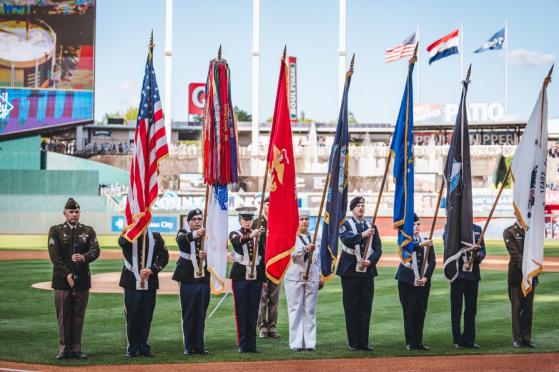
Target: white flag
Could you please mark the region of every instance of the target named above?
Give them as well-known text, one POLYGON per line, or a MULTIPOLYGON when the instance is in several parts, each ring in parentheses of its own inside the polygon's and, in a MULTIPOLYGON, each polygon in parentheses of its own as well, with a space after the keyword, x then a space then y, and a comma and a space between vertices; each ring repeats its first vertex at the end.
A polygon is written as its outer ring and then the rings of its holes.
POLYGON ((525 231, 522 271, 523 272, 522 289, 525 296, 532 290, 532 279, 542 271, 544 246, 544 232, 545 224, 544 217, 546 184, 548 128, 547 117, 547 93, 544 85, 527 124, 523 135, 514 155, 511 167, 514 183, 513 204, 516 216, 525 231))
POLYGON ((211 292, 213 295, 224 293, 227 263, 228 227, 228 208, 227 210, 228 199, 227 186, 210 186, 207 214, 206 231, 206 238, 205 249, 207 253, 207 266, 208 270, 211 274, 211 292))

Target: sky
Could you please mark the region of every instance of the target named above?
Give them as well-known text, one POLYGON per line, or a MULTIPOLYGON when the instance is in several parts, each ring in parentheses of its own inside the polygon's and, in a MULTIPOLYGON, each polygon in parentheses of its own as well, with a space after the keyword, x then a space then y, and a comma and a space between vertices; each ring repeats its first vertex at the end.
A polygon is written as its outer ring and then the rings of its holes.
MULTIPOLYGON (((347 65, 353 52, 357 56, 349 96, 349 109, 360 123, 386 123, 395 121, 404 89, 407 67, 405 60, 388 64, 384 62, 384 50, 402 41, 420 26, 420 52, 415 74, 419 74, 419 85, 415 82, 415 104, 435 104, 458 103, 460 98, 460 56, 454 55, 428 65, 427 45, 463 25, 464 71, 472 63, 471 83, 468 93, 468 102, 505 103, 504 51, 489 51, 479 54, 472 53, 504 25, 507 18, 509 23, 509 114, 511 118, 528 119, 544 79, 551 65, 559 58, 559 0, 514 1, 494 0, 447 1, 431 0, 415 1, 411 0, 385 1, 347 0, 347 65)), ((260 117, 262 121, 272 116, 282 51, 285 44, 289 55, 297 56, 298 109, 305 112, 305 116, 321 122, 334 121, 338 115, 338 0, 261 0, 260 117)), ((251 113, 252 0, 174 0, 173 39, 172 119, 185 121, 188 114, 188 83, 205 82, 209 61, 215 57, 219 45, 223 45, 223 56, 230 65, 233 104, 251 113)), ((99 121, 108 112, 123 111, 129 106, 138 106, 150 32, 153 28, 155 41, 154 62, 160 91, 164 93, 164 74, 165 0, 97 0, 96 37, 95 118, 99 121)), ((549 118, 559 118, 559 77, 549 85, 549 118)), ((558 66, 555 75, 559 76, 558 66)))

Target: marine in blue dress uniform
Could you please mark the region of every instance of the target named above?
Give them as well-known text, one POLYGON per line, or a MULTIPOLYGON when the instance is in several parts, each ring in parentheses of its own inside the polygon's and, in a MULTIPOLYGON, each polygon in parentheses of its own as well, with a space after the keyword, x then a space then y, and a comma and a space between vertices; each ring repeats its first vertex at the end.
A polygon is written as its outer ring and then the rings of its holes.
POLYGON ((414 213, 414 223, 413 252, 412 259, 408 264, 400 263, 395 279, 398 279, 398 286, 399 296, 403 312, 406 350, 431 350, 428 346, 423 343, 423 335, 424 321, 426 313, 431 284, 431 277, 436 265, 435 254, 432 241, 420 235, 420 221, 418 216, 414 213), (427 262, 424 269, 424 273, 420 272, 425 259, 425 253, 427 248, 429 248, 427 262))
POLYGON ((262 245, 256 245, 255 241, 261 233, 262 229, 256 230, 251 229, 254 208, 240 208, 239 213, 240 229, 230 232, 229 238, 233 248, 231 255, 233 263, 230 273, 234 298, 237 333, 238 352, 260 352, 256 345, 256 326, 263 283, 265 279, 264 258, 264 250, 262 245), (252 272, 251 260, 256 253, 254 272, 252 272))
POLYGON ((205 348, 204 340, 205 320, 210 298, 210 275, 207 269, 206 253, 202 248, 202 239, 204 239, 205 231, 203 227, 203 212, 198 208, 189 212, 187 216, 188 227, 178 231, 176 239, 179 247, 179 258, 172 279, 179 282, 184 350, 184 355, 200 354, 205 355, 209 353, 205 348))
POLYGON ((359 350, 372 351, 372 347, 369 344, 369 328, 374 292, 374 276, 378 275, 376 265, 382 254, 382 244, 376 226, 371 227, 364 219, 365 207, 365 200, 361 197, 356 197, 350 201, 350 206, 353 216, 346 219, 341 229, 342 250, 336 273, 341 279, 343 294, 343 301, 346 324, 346 328, 350 350, 355 351, 359 350), (366 241, 372 240, 372 244, 365 257, 366 241))
MULTIPOLYGON (((478 249, 464 253, 459 259, 459 270, 457 278, 451 284, 450 296, 451 308, 451 319, 454 348, 458 349, 467 348, 477 349, 481 346, 475 343, 476 330, 475 327, 475 320, 477 309, 477 304, 479 281, 481 280, 480 273, 480 264, 485 257, 486 251, 484 241, 480 241, 478 249), (463 330, 461 330, 461 324, 462 312, 464 317, 463 325, 463 330)), ((474 245, 481 236, 482 229, 479 225, 473 224, 473 231, 474 245)))
POLYGON ((119 242, 124 258, 124 262, 119 285, 124 288, 124 299, 126 322, 127 344, 126 357, 135 357, 138 353, 143 356, 153 356, 148 339, 156 301, 156 291, 159 285, 158 274, 168 263, 169 255, 163 239, 159 233, 147 230, 145 235, 147 239, 146 244, 146 257, 142 257, 142 249, 144 234, 140 235, 137 240, 132 243, 121 236, 119 242), (141 269, 142 260, 145 268, 141 269), (143 278, 143 287, 141 286, 143 278))

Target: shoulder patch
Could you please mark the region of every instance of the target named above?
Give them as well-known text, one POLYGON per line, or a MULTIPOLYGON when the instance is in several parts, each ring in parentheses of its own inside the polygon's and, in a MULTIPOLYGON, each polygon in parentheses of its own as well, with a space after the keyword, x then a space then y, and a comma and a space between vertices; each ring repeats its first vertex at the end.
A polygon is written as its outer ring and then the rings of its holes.
POLYGON ((54 245, 55 243, 54 239, 51 237, 48 243, 48 245, 54 245))
POLYGON ((347 227, 346 229, 345 223, 344 225, 343 223, 339 229, 339 232, 340 234, 346 231, 347 227))

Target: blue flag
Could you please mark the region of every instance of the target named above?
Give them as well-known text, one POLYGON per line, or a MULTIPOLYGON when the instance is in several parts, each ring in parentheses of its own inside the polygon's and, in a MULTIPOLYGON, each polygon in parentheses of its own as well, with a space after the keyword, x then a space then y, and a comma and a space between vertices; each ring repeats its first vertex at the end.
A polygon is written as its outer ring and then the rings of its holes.
POLYGON ((399 248, 398 252, 401 260, 406 263, 411 260, 413 252, 414 201, 414 175, 413 136, 413 94, 412 79, 414 63, 410 63, 405 88, 391 145, 391 149, 394 159, 394 166, 393 173, 396 183, 394 199, 394 228, 398 229, 398 244, 399 248))
POLYGON ((333 268, 338 255, 338 241, 339 229, 345 218, 347 208, 348 190, 348 171, 349 159, 348 144, 349 140, 348 127, 348 93, 351 80, 351 73, 346 78, 344 90, 336 132, 329 160, 328 171, 330 175, 330 179, 327 192, 326 209, 322 229, 321 245, 320 247, 321 269, 323 277, 327 280, 333 276, 333 268))
POLYGON ((488 41, 484 43, 484 45, 478 49, 473 52, 475 53, 480 53, 489 50, 495 50, 502 49, 504 45, 505 39, 505 29, 503 28, 492 36, 488 41))

